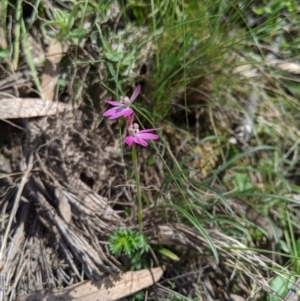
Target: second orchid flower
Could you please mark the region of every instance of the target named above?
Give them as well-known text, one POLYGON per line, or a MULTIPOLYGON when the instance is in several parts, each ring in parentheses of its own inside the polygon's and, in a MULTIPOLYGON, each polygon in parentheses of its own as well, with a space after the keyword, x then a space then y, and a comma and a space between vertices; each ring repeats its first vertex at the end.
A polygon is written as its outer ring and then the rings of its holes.
POLYGON ((133 143, 139 144, 145 147, 149 145, 148 144, 146 140, 155 140, 159 138, 160 137, 156 134, 150 133, 152 132, 156 130, 157 129, 151 129, 139 130, 139 125, 136 123, 133 124, 131 123, 128 128, 129 137, 128 135, 124 140, 125 143, 130 147, 131 147, 133 143))

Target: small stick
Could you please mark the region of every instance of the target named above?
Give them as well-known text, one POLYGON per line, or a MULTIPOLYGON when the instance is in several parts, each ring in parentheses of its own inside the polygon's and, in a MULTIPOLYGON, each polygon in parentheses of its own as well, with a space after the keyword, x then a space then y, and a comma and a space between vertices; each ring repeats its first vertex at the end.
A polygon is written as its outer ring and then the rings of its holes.
POLYGON ((7 225, 6 230, 0 252, 0 268, 3 267, 4 252, 5 252, 6 247, 8 238, 12 223, 18 209, 21 197, 24 187, 28 180, 29 175, 33 167, 33 158, 32 153, 29 158, 27 166, 27 170, 24 173, 17 193, 15 197, 13 208, 7 225))

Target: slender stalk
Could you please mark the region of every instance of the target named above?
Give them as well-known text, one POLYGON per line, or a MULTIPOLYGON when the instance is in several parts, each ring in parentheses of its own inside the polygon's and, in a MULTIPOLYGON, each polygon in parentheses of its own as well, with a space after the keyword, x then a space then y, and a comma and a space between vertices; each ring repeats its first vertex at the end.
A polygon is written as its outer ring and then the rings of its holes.
POLYGON ((13 67, 15 71, 18 67, 19 58, 20 48, 20 38, 21 24, 20 24, 22 12, 22 0, 18 0, 17 2, 15 19, 16 23, 15 22, 14 36, 15 34, 14 44, 13 49, 14 47, 13 56, 13 67))
POLYGON ((2 0, 0 3, 0 37, 1 35, 0 46, 1 50, 7 50, 8 46, 7 47, 6 32, 7 32, 6 19, 7 12, 8 0, 2 0))
POLYGON ((141 235, 142 233, 142 218, 143 220, 142 211, 142 207, 141 192, 140 187, 139 176, 137 160, 137 156, 136 147, 135 143, 133 143, 132 150, 132 159, 134 167, 135 176, 136 182, 137 192, 138 210, 138 214, 139 231, 141 235))
POLYGON ((28 26, 27 27, 28 32, 30 28, 31 28, 37 17, 39 7, 41 0, 36 0, 35 3, 34 5, 33 3, 33 7, 36 9, 33 9, 32 14, 30 17, 28 26))
POLYGON ((23 19, 20 20, 22 35, 24 39, 24 50, 26 57, 27 63, 31 72, 33 79, 34 82, 39 92, 41 97, 43 97, 42 88, 38 75, 38 73, 34 64, 33 59, 32 53, 30 48, 30 44, 27 37, 27 31, 25 25, 25 23, 23 19))
MULTIPOLYGON (((155 11, 155 7, 154 0, 151 0, 151 4, 152 20, 154 36, 158 35, 157 34, 156 17, 155 11)), ((155 56, 156 58, 156 67, 158 71, 159 69, 159 61, 160 63, 159 56, 159 52, 157 51, 155 56)), ((157 44, 157 41, 156 42, 157 44)))

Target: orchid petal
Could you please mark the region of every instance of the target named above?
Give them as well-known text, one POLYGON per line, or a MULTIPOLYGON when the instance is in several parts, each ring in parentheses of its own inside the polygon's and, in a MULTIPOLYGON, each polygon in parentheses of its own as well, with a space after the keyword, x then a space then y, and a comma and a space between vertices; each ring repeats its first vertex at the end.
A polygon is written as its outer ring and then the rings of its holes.
POLYGON ((129 136, 125 138, 124 141, 129 147, 131 147, 134 141, 134 137, 130 136, 129 136))
POLYGON ((108 110, 103 113, 103 116, 109 116, 113 115, 117 112, 118 108, 114 107, 115 108, 112 108, 108 110))
POLYGON ((119 110, 121 111, 116 111, 116 113, 111 115, 109 118, 110 120, 118 118, 123 115, 123 110, 119 110))
POLYGON ((110 100, 107 100, 106 103, 107 103, 114 106, 121 106, 123 105, 119 102, 110 100))
POLYGON ((140 137, 136 136, 138 137, 134 137, 134 142, 146 147, 147 145, 148 147, 148 143, 140 137))
POLYGON ((151 129, 140 130, 140 133, 145 133, 150 132, 158 130, 153 128, 151 129))
POLYGON ((139 138, 150 140, 154 140, 159 138, 159 136, 155 134, 147 133, 143 133, 139 132, 138 135, 139 138))
POLYGON ((129 108, 125 108, 127 109, 123 110, 123 113, 124 117, 128 117, 128 116, 132 115, 133 111, 133 110, 129 108))
POLYGON ((141 85, 138 85, 134 91, 130 99, 130 103, 131 103, 136 99, 139 94, 141 89, 141 85))

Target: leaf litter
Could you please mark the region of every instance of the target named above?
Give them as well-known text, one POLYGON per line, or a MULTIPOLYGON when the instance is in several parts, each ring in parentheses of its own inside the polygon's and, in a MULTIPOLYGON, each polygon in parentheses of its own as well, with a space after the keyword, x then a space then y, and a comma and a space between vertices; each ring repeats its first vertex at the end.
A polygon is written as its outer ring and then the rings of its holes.
MULTIPOLYGON (((134 188, 127 176, 126 167, 121 158, 120 143, 117 138, 116 127, 113 123, 98 127, 100 117, 95 112, 92 101, 82 100, 83 85, 74 93, 67 87, 68 101, 56 93, 57 79, 60 74, 59 63, 66 51, 57 41, 51 41, 44 70, 40 70, 43 90, 42 95, 31 97, 34 85, 30 84, 28 91, 19 96, 13 88, 5 97, 0 99, 0 119, 15 119, 12 127, 11 123, 1 124, 8 130, 1 142, 5 147, 0 163, 9 162, 9 172, 1 172, 0 199, 1 244, 0 263, 0 300, 14 300, 18 295, 19 300, 54 300, 67 293, 67 300, 97 300, 102 292, 98 290, 89 297, 90 289, 95 289, 96 282, 113 281, 109 284, 119 293, 117 299, 153 284, 162 276, 162 268, 154 268, 150 271, 141 271, 146 284, 139 284, 136 272, 121 273, 123 268, 120 260, 113 257, 108 251, 107 238, 110 233, 122 227, 131 227, 137 223, 133 215, 128 218, 123 215, 124 203, 133 208, 132 197, 134 188), (71 105, 72 96, 81 107, 71 105), (79 286, 87 290, 76 295, 79 286), (57 54, 56 60, 51 60, 52 54, 57 54), (129 283, 130 289, 123 286, 129 283)), ((196 257, 180 265, 170 264, 167 269, 169 276, 154 290, 149 293, 149 300, 162 300, 174 295, 174 290, 167 288, 175 285, 176 292, 184 298, 193 290, 200 300, 228 299, 237 297, 227 291, 231 271, 242 271, 249 279, 253 279, 253 271, 248 267, 254 265, 264 268, 275 263, 269 258, 247 250, 247 246, 217 230, 209 230, 209 234, 222 257, 220 267, 215 266, 207 249, 207 241, 192 228, 182 224, 172 209, 167 210, 168 224, 163 218, 166 209, 156 207, 153 195, 161 186, 165 175, 160 163, 156 162, 155 168, 150 171, 144 166, 144 187, 151 204, 145 213, 144 229, 153 244, 169 246, 188 257, 191 250, 196 250, 205 261, 196 257), (221 286, 224 290, 218 295, 221 286)), ((68 78, 71 87, 75 76, 83 83, 93 84, 89 67, 78 67, 68 78)), ((268 284, 258 269, 254 279, 258 286, 268 290, 268 284)), ((297 72, 297 66, 285 65, 272 63, 273 68, 297 72)), ((248 280, 243 278, 237 285, 246 295, 248 280)), ((100 79, 103 77, 100 63, 96 68, 100 79)), ((142 151, 143 160, 147 161, 148 155, 142 151)), ((148 42, 146 52, 154 49, 148 42)), ((136 71, 132 72, 126 70, 126 74, 140 74, 136 71)), ((101 86, 99 96, 106 93, 101 86)), ((102 300, 116 300, 107 298, 101 294, 102 300)), ((53 8, 49 2, 48 15, 53 8)), ((83 52, 86 60, 91 57, 83 52)), ((104 294, 109 292, 105 287, 104 294)), ((261 220, 261 225, 267 224, 261 220)))

